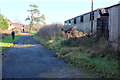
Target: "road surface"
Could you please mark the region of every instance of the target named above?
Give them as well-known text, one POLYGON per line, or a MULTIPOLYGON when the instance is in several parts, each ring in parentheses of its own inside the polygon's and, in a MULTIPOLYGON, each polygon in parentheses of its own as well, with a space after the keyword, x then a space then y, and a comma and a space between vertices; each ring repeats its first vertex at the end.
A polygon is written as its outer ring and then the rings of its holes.
POLYGON ((71 66, 63 60, 59 58, 55 57, 55 52, 47 49, 33 40, 33 36, 31 35, 23 35, 15 44, 13 48, 8 49, 5 53, 3 59, 2 77, 5 78, 90 78, 91 76, 83 72, 82 72, 75 68, 71 66))

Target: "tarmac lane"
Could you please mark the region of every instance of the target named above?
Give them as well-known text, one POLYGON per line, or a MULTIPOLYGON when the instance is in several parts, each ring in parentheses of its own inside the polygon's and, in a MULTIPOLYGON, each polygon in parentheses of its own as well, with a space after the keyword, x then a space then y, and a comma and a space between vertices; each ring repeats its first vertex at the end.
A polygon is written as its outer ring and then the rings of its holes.
POLYGON ((45 48, 41 45, 34 41, 33 36, 31 35, 23 35, 15 44, 15 46, 6 51, 2 60, 2 78, 92 78, 92 76, 88 75, 88 74, 78 70, 77 68, 71 66, 63 60, 57 57, 55 57, 55 52, 47 49, 45 48))

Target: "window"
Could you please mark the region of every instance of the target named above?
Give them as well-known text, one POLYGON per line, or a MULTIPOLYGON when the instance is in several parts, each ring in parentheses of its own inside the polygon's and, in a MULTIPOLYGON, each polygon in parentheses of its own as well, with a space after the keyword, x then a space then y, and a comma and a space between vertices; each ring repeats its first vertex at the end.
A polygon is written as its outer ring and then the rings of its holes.
POLYGON ((76 19, 74 19, 74 24, 76 24, 76 19))
POLYGON ((84 21, 84 17, 82 16, 81 15, 80 22, 83 22, 84 21))
POLYGON ((67 25, 67 21, 65 21, 64 25, 67 25))
POLYGON ((67 21, 64 22, 67 23, 67 21))
POLYGON ((71 23, 70 19, 69 22, 70 23, 71 23))
MULTIPOLYGON (((91 22, 91 18, 92 14, 90 12, 90 20, 91 22)), ((93 21, 94 19, 94 11, 93 13, 93 21)))

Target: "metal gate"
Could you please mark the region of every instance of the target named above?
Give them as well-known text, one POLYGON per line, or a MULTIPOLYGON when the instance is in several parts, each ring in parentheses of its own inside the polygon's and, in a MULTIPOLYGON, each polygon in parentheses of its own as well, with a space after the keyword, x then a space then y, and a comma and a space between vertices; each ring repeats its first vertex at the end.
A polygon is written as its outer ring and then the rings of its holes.
POLYGON ((97 18, 97 36, 99 37, 103 37, 107 39, 109 38, 109 34, 108 25, 108 17, 106 18, 97 18))

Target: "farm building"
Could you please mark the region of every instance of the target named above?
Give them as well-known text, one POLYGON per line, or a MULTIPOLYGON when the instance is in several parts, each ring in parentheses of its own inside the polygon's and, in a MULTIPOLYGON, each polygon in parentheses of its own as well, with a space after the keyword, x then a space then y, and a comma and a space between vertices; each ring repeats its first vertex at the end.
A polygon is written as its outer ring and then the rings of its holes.
POLYGON ((110 41, 117 46, 118 46, 118 44, 120 40, 119 41, 120 37, 120 31, 119 33, 120 29, 120 3, 109 7, 103 8, 99 8, 93 11, 93 28, 91 28, 91 17, 91 12, 86 13, 82 15, 80 15, 71 19, 65 21, 64 24, 67 27, 72 27, 76 26, 79 31, 82 31, 87 33, 91 33, 91 29, 92 29, 93 32, 100 36, 104 36, 106 38, 110 41))
POLYGON ((15 29, 15 27, 11 21, 9 19, 8 21, 8 30, 12 30, 14 27, 15 29))
POLYGON ((8 27, 9 25, 8 30, 12 30, 13 29, 19 31, 23 31, 23 29, 26 25, 18 23, 14 23, 9 20, 8 21, 8 27))
POLYGON ((13 23, 13 25, 14 25, 16 30, 21 31, 23 30, 24 26, 23 24, 17 23, 13 23))

